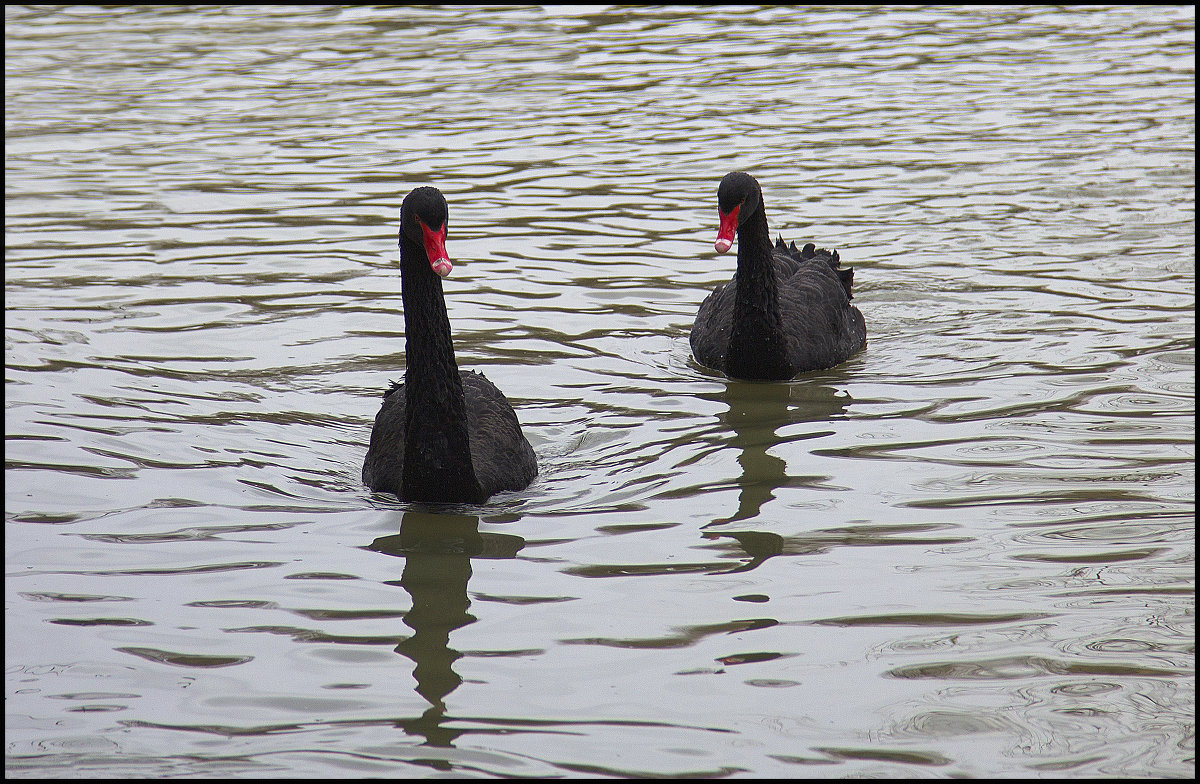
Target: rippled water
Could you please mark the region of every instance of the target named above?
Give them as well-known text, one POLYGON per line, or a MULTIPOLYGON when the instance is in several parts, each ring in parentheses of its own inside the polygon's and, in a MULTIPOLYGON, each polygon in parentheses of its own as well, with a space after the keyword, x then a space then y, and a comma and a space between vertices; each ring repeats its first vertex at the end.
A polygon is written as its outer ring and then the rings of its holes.
POLYGON ((973 8, 285 8, 6 8, 6 773, 18 776, 682 776, 1190 776, 1194 775, 1194 12, 1191 7, 973 8), (542 469, 534 485, 481 506, 422 510, 364 490, 358 476, 381 391, 403 372, 403 327, 394 220, 404 193, 429 182, 447 194, 454 273, 445 286, 460 366, 483 370, 513 401, 542 469), (841 250, 868 326, 868 348, 840 367, 785 383, 730 383, 691 360, 686 334, 702 297, 732 273, 733 257, 714 255, 717 182, 735 168, 760 178, 773 232, 841 250))

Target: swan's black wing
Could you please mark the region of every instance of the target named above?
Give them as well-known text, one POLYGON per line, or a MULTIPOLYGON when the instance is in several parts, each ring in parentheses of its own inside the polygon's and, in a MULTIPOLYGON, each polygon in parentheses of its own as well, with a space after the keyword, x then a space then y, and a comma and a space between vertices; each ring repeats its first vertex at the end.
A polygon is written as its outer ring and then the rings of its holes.
POLYGON ((801 371, 829 368, 839 364, 866 345, 865 321, 860 311, 849 303, 852 296, 853 268, 841 268, 838 252, 817 248, 811 242, 798 251, 793 243, 787 248, 779 238, 774 257, 779 278, 779 303, 784 329, 788 339, 789 362, 801 371))
POLYGON ((522 432, 514 409, 498 388, 481 373, 474 371, 461 371, 468 424, 472 461, 479 484, 487 496, 502 490, 519 490, 527 486, 538 474, 534 451, 522 432))
POLYGON ((731 334, 737 281, 736 271, 733 277, 728 283, 717 286, 701 304, 691 330, 689 340, 695 359, 702 365, 724 372, 726 368, 726 356, 731 334))
POLYGON ((376 416, 371 435, 370 445, 362 468, 362 482, 375 492, 391 492, 401 497, 406 426, 405 409, 405 391, 403 382, 394 382, 384 394, 384 400, 376 416))

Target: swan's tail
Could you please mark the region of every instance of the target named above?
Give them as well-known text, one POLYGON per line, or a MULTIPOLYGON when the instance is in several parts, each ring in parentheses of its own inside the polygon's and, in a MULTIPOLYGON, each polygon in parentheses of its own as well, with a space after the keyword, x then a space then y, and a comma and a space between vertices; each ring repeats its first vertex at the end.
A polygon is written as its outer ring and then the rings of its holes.
POLYGON ((840 267, 840 256, 836 250, 819 249, 812 243, 808 243, 798 250, 794 241, 788 246, 780 236, 774 249, 796 260, 811 260, 824 261, 837 274, 848 299, 853 299, 852 289, 854 273, 854 269, 849 267, 844 268, 840 267))

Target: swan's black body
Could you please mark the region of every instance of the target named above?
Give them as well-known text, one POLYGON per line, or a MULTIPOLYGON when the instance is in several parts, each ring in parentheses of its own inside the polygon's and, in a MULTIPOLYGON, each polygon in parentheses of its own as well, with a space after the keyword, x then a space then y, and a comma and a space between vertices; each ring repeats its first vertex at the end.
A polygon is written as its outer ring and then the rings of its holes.
POLYGON ((772 247, 759 183, 748 173, 732 172, 723 179, 717 195, 723 227, 718 239, 718 250, 726 250, 736 228, 738 243, 737 271, 728 283, 718 287, 702 302, 689 338, 696 361, 738 379, 787 380, 802 372, 833 367, 866 346, 865 321, 860 311, 851 305, 853 269, 841 268, 838 254, 809 244, 797 252, 794 243, 788 248, 781 239, 772 247))
POLYGON ((426 186, 412 191, 402 204, 400 238, 401 281, 406 335, 406 379, 388 389, 374 424, 361 478, 373 491, 392 492, 404 501, 480 503, 498 491, 524 489, 538 473, 533 449, 523 435, 514 410, 502 393, 479 372, 459 371, 454 354, 440 276, 451 269, 444 248, 447 207, 438 189, 426 186))

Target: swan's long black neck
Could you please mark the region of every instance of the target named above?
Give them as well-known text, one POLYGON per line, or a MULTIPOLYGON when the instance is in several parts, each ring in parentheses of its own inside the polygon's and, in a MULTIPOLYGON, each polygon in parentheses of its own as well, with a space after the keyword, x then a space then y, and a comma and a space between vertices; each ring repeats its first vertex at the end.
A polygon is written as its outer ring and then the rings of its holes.
POLYGON ((727 374, 735 377, 766 379, 788 379, 795 374, 787 359, 787 344, 779 307, 778 285, 773 262, 773 249, 764 208, 760 201, 759 207, 738 228, 737 284, 733 323, 726 361, 727 374))
POLYGON ((473 468, 462 382, 454 355, 450 328, 440 278, 431 269, 425 249, 401 232, 401 277, 406 337, 405 404, 405 450, 402 481, 404 499, 411 501, 445 501, 478 502, 484 498, 473 468))

